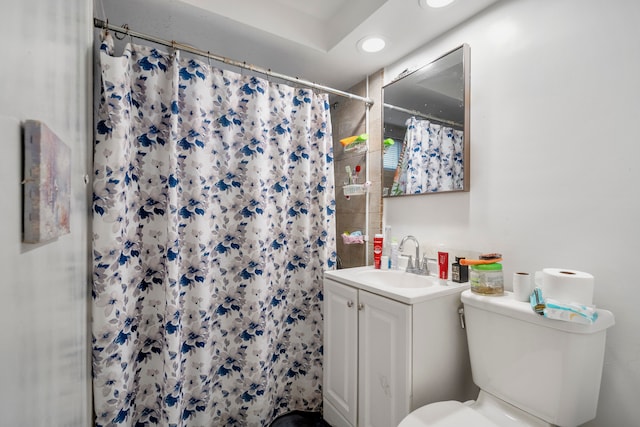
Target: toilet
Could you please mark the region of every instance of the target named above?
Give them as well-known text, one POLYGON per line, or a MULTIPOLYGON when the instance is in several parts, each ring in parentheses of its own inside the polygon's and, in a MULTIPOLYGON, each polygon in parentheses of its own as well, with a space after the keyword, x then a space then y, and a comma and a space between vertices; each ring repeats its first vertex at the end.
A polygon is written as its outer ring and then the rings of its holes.
POLYGON ((461 293, 473 380, 480 390, 477 400, 468 402, 446 401, 429 404, 416 409, 404 418, 398 427, 464 427, 577 426, 595 418, 602 373, 607 329, 614 325, 614 315, 606 310, 598 309, 598 319, 590 325, 548 319, 534 312, 528 303, 515 300, 510 292, 505 292, 505 296, 481 296, 467 290, 461 293))

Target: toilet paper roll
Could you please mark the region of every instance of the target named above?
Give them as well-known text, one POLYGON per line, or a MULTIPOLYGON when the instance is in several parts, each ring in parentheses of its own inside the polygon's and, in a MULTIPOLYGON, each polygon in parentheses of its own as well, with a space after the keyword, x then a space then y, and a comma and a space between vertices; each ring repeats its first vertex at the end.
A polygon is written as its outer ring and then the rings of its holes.
POLYGON ((526 302, 530 300, 530 296, 533 290, 531 284, 531 278, 529 273, 523 272, 516 272, 513 276, 513 280, 512 284, 514 297, 516 300, 526 302))
POLYGON ((562 302, 570 303, 573 302, 585 305, 593 305, 594 277, 589 273, 569 269, 555 268, 546 268, 536 274, 536 286, 541 287, 543 298, 550 298, 562 302))

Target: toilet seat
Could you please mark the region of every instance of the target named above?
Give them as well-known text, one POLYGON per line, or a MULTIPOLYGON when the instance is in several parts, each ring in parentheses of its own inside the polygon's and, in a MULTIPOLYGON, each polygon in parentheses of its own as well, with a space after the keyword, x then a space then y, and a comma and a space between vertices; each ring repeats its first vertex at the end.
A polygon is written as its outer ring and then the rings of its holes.
POLYGON ((445 401, 428 404, 415 410, 402 420, 398 427, 461 427, 465 426, 482 427, 552 427, 552 425, 481 390, 476 400, 463 403, 458 401, 445 401))
POLYGON ((484 427, 500 427, 483 415, 465 404, 457 401, 444 401, 430 404, 417 409, 405 417, 397 427, 459 427, 463 426, 484 427))

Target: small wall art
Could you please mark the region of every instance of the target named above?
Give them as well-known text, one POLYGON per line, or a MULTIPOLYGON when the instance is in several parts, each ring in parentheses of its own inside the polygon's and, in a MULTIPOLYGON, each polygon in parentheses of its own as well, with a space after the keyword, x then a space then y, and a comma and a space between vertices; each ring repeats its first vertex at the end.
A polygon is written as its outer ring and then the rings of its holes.
POLYGON ((29 120, 24 123, 24 139, 23 143, 24 163, 23 218, 23 243, 38 243, 45 242, 70 232, 70 220, 71 170, 70 148, 63 142, 41 121, 29 120))

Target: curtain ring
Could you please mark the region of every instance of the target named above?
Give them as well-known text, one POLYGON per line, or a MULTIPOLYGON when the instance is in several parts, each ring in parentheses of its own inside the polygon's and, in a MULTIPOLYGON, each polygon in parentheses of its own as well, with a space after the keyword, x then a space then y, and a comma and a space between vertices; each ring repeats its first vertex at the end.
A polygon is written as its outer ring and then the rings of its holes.
POLYGON ((123 40, 128 34, 129 36, 129 29, 128 24, 126 24, 121 27, 126 30, 126 31, 122 37, 119 37, 117 32, 114 34, 115 36, 118 40, 123 40))
POLYGON ((210 51, 207 51, 207 59, 209 67, 211 67, 211 62, 210 51))

